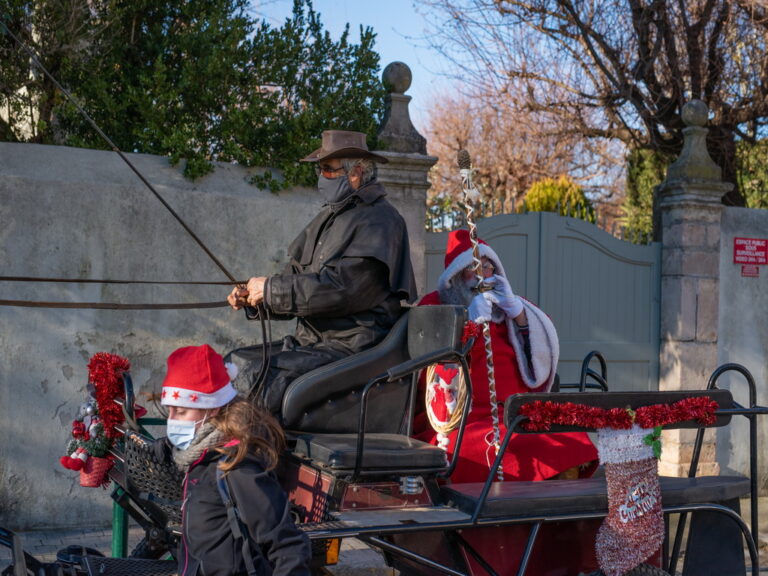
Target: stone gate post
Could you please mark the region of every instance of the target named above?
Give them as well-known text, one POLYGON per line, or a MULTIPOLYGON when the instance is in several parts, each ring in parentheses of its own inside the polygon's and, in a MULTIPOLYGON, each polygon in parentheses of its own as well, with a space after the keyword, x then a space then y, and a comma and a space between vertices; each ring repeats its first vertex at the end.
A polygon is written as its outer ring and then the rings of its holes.
POLYGON ((413 263, 419 294, 423 294, 426 288, 425 235, 426 194, 430 186, 428 172, 437 161, 436 157, 427 155, 425 138, 421 136, 411 122, 408 107, 411 97, 404 94, 411 85, 412 77, 411 71, 407 65, 401 62, 392 62, 383 70, 382 79, 389 92, 386 113, 379 132, 378 139, 383 148, 378 153, 388 158, 389 162, 379 166, 378 179, 386 188, 390 200, 398 209, 406 221, 408 229, 413 263))
MULTIPOLYGON (((684 144, 680 157, 668 168, 666 179, 658 188, 662 232, 661 311, 660 390, 703 389, 717 364, 719 277, 721 198, 734 185, 722 181, 721 170, 709 156, 706 146, 708 107, 701 101, 693 100, 682 108, 684 144)), ((690 464, 695 430, 675 430, 664 432, 663 451, 659 469, 660 474, 686 476, 690 464)), ((716 474, 719 468, 715 457, 714 434, 706 437, 699 468, 701 474, 716 474)))

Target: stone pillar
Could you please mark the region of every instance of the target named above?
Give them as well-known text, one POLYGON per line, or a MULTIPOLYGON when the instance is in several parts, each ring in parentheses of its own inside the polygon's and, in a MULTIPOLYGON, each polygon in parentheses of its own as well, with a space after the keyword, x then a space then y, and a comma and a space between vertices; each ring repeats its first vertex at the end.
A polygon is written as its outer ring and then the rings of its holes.
MULTIPOLYGON (((709 156, 706 146, 708 108, 702 101, 694 100, 685 105, 682 110, 684 145, 680 157, 668 168, 666 180, 658 187, 662 233, 660 390, 703 389, 717 364, 720 237, 721 197, 732 188, 732 184, 723 182, 720 169, 709 156)), ((692 452, 695 430, 664 431, 662 456, 659 469, 661 474, 679 476, 687 474, 692 452)), ((698 471, 704 474, 718 474, 713 433, 706 438, 698 471)))
POLYGON ((411 97, 404 94, 411 85, 412 75, 408 66, 401 62, 392 62, 383 70, 382 79, 389 92, 386 113, 377 138, 381 149, 376 152, 388 158, 389 163, 379 165, 378 179, 388 191, 388 197, 405 218, 408 228, 413 264, 420 296, 426 290, 425 239, 426 195, 431 184, 428 179, 428 172, 437 161, 436 157, 426 155, 426 139, 421 136, 411 122, 408 107, 411 97))

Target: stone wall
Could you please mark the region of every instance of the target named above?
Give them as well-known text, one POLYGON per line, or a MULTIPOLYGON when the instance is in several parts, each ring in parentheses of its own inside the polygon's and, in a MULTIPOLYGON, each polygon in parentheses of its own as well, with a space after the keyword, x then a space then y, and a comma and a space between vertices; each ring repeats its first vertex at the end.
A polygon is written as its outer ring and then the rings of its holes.
MULTIPOLYGON (((106 491, 80 488, 77 474, 59 466, 80 403, 86 400, 87 362, 92 354, 103 351, 119 354, 131 360, 133 381, 142 393, 157 390, 161 386, 167 354, 179 346, 207 342, 220 352, 260 340, 260 327, 230 309, 135 311, 42 309, 1 306, 0 311, 0 519, 0 525, 23 528, 105 524, 110 516, 111 502, 106 491)), ((59 147, 0 143, 0 267, 4 276, 183 281, 227 281, 226 277, 114 153, 59 147)), ((236 166, 219 165, 214 174, 192 183, 163 158, 130 154, 131 160, 233 275, 242 279, 256 272, 276 273, 285 257, 285 247, 320 204, 311 189, 296 189, 274 194, 248 185, 249 171, 236 166)), ((0 282, 0 299, 73 302, 174 303, 222 301, 230 290, 229 286, 60 284, 36 282, 0 282)), ((275 337, 291 329, 289 323, 275 325, 275 337)))
MULTIPOLYGON (((190 303, 223 301, 230 290, 224 273, 114 152, 0 142, 0 269, 4 277, 19 277, 163 281, 181 284, 69 284, 0 281, 0 300, 117 303, 190 303), (218 282, 222 285, 190 285, 183 282, 218 282)), ((111 517, 111 501, 106 491, 80 488, 77 474, 59 466, 80 404, 87 399, 87 362, 94 353, 102 351, 122 355, 131 361, 133 382, 140 394, 159 390, 168 354, 179 346, 208 343, 221 352, 260 341, 260 326, 229 308, 148 311, 52 309, 0 306, 0 479, 0 525, 13 529, 106 525, 111 517)), ((287 245, 316 212, 321 202, 312 189, 296 188, 272 194, 248 183, 253 171, 235 165, 219 164, 213 173, 193 182, 183 178, 181 168, 169 166, 167 158, 129 154, 129 159, 237 280, 280 271, 285 262, 287 245)), ((405 75, 409 78, 408 68, 400 64, 388 68, 397 106, 389 115, 392 126, 383 128, 381 141, 399 143, 385 152, 389 162, 379 172, 390 200, 407 219, 414 263, 423 290, 424 219, 428 171, 436 159, 425 156, 409 127, 405 75)), ((275 339, 293 330, 293 322, 272 324, 275 339)))
MULTIPOLYGON (((766 403, 766 352, 768 348, 768 331, 762 318, 768 305, 764 278, 742 277, 733 262, 733 237, 768 238, 768 212, 724 207, 720 198, 733 187, 721 181, 721 170, 711 159, 706 148, 706 126, 708 110, 701 101, 691 101, 683 109, 685 145, 679 159, 669 167, 666 180, 658 189, 662 229, 662 276, 660 390, 705 389, 714 370, 726 362, 739 362, 757 378, 759 402, 766 403)), ((707 432, 698 471, 701 475, 722 472, 749 474, 746 425, 737 419, 733 425, 718 431, 711 430, 707 432)), ((664 431, 664 449, 659 469, 662 474, 686 476, 690 465, 695 431, 691 430, 664 431)), ((740 402, 748 404, 747 386, 739 375, 717 381, 720 387, 733 387, 740 402)))
MULTIPOLYGON (((754 270, 742 272, 742 265, 734 261, 734 238, 751 238, 768 240, 768 210, 755 210, 730 207, 724 209, 721 220, 721 249, 719 262, 720 286, 717 357, 718 365, 733 363, 741 364, 749 370, 755 380, 757 404, 768 406, 768 323, 765 318, 768 311, 768 266, 757 265, 757 276, 752 276, 754 270)), ((723 473, 749 473, 748 441, 749 433, 746 418, 736 417, 728 430, 718 431, 717 460, 723 473)), ((768 430, 765 417, 758 417, 759 456, 758 487, 763 495, 768 487, 768 462, 764 456, 768 430)), ((737 401, 746 406, 750 401, 747 383, 744 377, 736 372, 726 372, 718 381, 718 386, 731 390, 737 401)))

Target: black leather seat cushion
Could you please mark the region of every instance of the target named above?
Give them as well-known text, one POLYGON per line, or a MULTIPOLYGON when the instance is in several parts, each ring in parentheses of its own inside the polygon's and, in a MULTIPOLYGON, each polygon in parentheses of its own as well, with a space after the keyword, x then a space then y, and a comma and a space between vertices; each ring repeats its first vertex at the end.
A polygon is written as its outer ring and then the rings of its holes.
MULTIPOLYGON (((605 477, 574 480, 555 480, 536 482, 505 482, 493 484, 481 514, 480 518, 513 517, 600 512, 608 513, 608 506, 605 477)), ((741 476, 709 476, 696 478, 660 477, 663 507, 697 503, 721 503, 749 495, 749 479, 741 476)), ((452 503, 465 513, 473 513, 483 487, 481 483, 444 486, 441 491, 444 501, 452 503)))
MULTIPOLYGON (((447 468, 447 460, 445 451, 438 447, 398 434, 372 433, 364 436, 364 455, 362 465, 362 469, 376 469, 401 470, 433 468, 437 471, 447 468)), ((310 458, 315 462, 335 470, 352 470, 355 466, 357 435, 345 434, 334 434, 306 435, 298 434, 293 452, 298 455, 310 458)))

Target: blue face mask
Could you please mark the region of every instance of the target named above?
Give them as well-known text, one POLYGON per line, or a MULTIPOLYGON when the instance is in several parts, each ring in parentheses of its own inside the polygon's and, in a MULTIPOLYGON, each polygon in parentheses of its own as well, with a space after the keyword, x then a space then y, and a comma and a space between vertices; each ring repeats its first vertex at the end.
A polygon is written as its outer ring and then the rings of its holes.
POLYGON ((167 435, 168 439, 174 446, 180 450, 186 450, 190 445, 194 439, 196 431, 197 425, 205 421, 205 416, 202 420, 196 421, 191 421, 172 419, 167 419, 167 435))
POLYGON ((338 203, 347 197, 353 190, 346 176, 332 179, 327 178, 321 174, 318 178, 318 191, 325 201, 330 204, 338 203))

